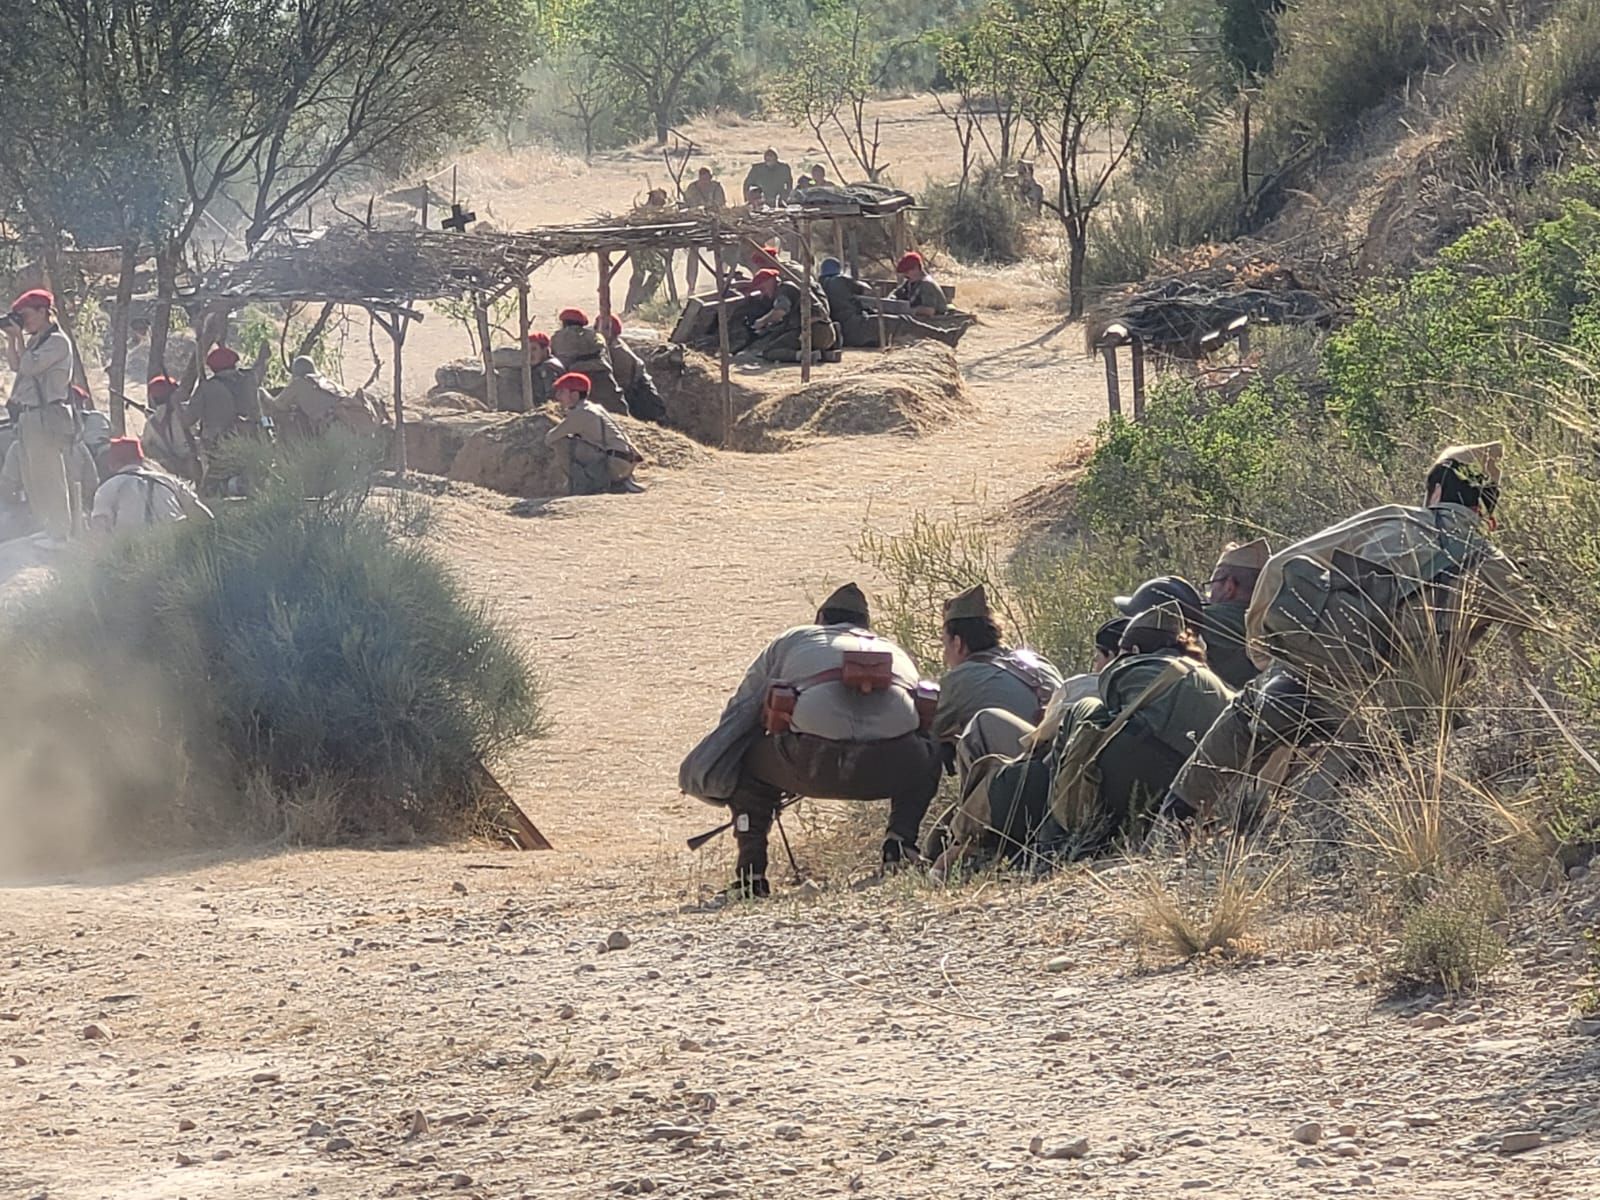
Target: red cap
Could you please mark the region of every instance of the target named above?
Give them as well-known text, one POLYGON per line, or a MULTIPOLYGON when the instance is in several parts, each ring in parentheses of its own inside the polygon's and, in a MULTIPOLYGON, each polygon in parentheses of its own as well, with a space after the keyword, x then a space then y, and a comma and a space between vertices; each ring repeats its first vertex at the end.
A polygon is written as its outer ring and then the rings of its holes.
POLYGON ((530 344, 536 344, 549 349, 550 343, 550 338, 549 334, 541 331, 536 331, 529 334, 528 339, 530 344))
POLYGON ((588 317, 583 310, 576 308, 567 308, 560 311, 557 318, 564 324, 588 325, 588 317))
POLYGON ((556 379, 553 384, 553 390, 570 389, 575 390, 586 396, 592 390, 592 383, 589 376, 580 372, 567 372, 556 379))
POLYGON ((749 261, 751 265, 759 267, 774 264, 778 261, 780 251, 777 246, 767 246, 752 252, 749 261))
POLYGON ((106 454, 107 469, 113 473, 121 469, 141 463, 146 459, 140 438, 127 436, 110 438, 106 454))
POLYGON ((914 269, 919 270, 924 267, 924 260, 918 252, 908 252, 896 263, 896 273, 905 275, 914 269))
POLYGON ((767 281, 778 282, 781 278, 780 274, 777 270, 768 268, 758 271, 753 277, 752 283, 759 284, 767 281))
POLYGON ((230 369, 237 366, 240 360, 238 353, 228 347, 219 345, 209 352, 205 361, 208 368, 215 372, 230 369))
POLYGON ((55 304, 55 298, 50 291, 43 289, 34 289, 23 292, 11 305, 11 311, 15 313, 26 308, 53 308, 55 304))
POLYGON ((150 378, 147 384, 147 396, 154 396, 158 391, 163 395, 168 395, 177 390, 179 386, 178 380, 172 377, 164 375, 158 375, 150 378))
POLYGON ((621 335, 623 328, 622 322, 619 317, 614 314, 610 317, 611 337, 616 337, 621 335))

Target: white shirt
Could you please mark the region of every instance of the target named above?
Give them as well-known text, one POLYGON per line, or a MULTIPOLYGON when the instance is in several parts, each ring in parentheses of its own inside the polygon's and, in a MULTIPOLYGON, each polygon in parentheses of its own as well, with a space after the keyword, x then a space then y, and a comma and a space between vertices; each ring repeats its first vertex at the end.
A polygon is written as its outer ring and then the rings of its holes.
POLYGON ((114 531, 137 529, 184 520, 186 515, 176 490, 183 486, 181 482, 146 465, 126 468, 110 476, 95 492, 91 518, 96 524, 114 531))

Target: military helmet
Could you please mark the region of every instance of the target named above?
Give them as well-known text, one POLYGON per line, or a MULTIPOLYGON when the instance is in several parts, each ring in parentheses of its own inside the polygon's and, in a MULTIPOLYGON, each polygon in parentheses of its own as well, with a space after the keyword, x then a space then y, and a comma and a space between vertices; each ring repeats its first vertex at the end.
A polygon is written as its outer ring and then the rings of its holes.
POLYGON ((1200 628, 1202 621, 1203 601, 1196 588, 1185 579, 1175 576, 1161 576, 1143 582, 1129 595, 1115 597, 1113 601, 1116 608, 1126 616, 1134 617, 1160 604, 1171 603, 1178 605, 1189 628, 1200 628))

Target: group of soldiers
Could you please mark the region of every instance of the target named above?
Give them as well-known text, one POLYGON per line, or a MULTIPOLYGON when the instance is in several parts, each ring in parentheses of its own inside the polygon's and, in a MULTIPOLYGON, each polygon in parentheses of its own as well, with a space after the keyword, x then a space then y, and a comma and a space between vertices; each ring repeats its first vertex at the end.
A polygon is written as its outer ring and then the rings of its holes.
POLYGON ((1441 704, 1467 673, 1469 654, 1493 627, 1542 628, 1523 580, 1488 537, 1500 496, 1502 447, 1494 443, 1442 450, 1423 484, 1422 503, 1370 509, 1273 553, 1265 539, 1226 546, 1201 590, 1177 576, 1161 576, 1110 602, 1117 613, 1095 632, 1092 669, 1069 678, 1036 652, 1010 647, 982 586, 952 596, 942 611, 943 676, 924 681, 909 653, 873 629, 868 599, 853 583, 826 598, 812 623, 784 631, 752 663, 714 730, 690 752, 679 771, 682 790, 730 810, 738 854, 730 895, 745 898, 768 895, 768 833, 784 806, 802 797, 890 801, 881 861, 886 871, 920 864, 941 880, 963 865, 998 858, 1034 870, 1146 840, 1157 827, 1242 829, 1266 819, 1285 786, 1336 767, 1344 778, 1376 767, 1363 724, 1377 712, 1409 738, 1436 721, 1441 704), (955 778, 955 799, 934 823, 925 850, 919 838, 944 773, 955 778))

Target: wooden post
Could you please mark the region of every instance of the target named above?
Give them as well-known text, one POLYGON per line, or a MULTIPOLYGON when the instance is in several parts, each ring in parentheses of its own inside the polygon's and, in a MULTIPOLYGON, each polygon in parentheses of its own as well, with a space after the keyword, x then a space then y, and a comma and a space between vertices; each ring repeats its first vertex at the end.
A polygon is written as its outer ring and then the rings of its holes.
MULTIPOLYGON (((730 344, 727 323, 727 309, 719 305, 718 324, 719 360, 724 422, 723 449, 728 448, 731 440, 733 417, 730 365, 730 344)), ((719 220, 713 215, 713 233, 714 239, 713 254, 716 290, 720 301, 725 299, 726 287, 724 243, 722 239, 719 220)))
POLYGON ((134 275, 137 268, 139 246, 136 238, 130 238, 123 244, 111 332, 111 359, 109 367, 109 411, 113 434, 120 437, 126 435, 126 422, 124 398, 127 389, 126 368, 134 275))
POLYGON ((475 305, 475 318, 485 376, 485 400, 490 411, 499 411, 496 381, 492 353, 491 331, 488 316, 488 308, 481 294, 475 305))
POLYGON ((393 347, 393 405, 395 426, 394 447, 396 473, 403 479, 408 471, 403 382, 403 347, 409 318, 397 312, 387 319, 374 311, 370 314, 390 335, 393 347))
POLYGON ((520 344, 522 351, 522 385, 523 411, 530 412, 534 409, 533 375, 533 366, 531 361, 529 299, 529 284, 524 280, 518 284, 518 299, 520 344))
POLYGON ((1102 347, 1106 368, 1109 410, 1112 416, 1120 416, 1122 412, 1120 397, 1120 390, 1117 359, 1117 349, 1114 343, 1106 342, 1102 347))
POLYGON ((802 265, 801 331, 800 346, 802 384, 810 381, 813 340, 812 321, 812 253, 810 221, 803 219, 799 222, 800 246, 802 265))
POLYGON ((1144 416, 1146 393, 1145 362, 1142 338, 1134 337, 1130 344, 1133 408, 1134 421, 1141 421, 1144 416))
POLYGON ((597 253, 598 265, 598 296, 599 316, 597 327, 601 331, 603 340, 607 340, 612 310, 610 285, 613 273, 610 262, 610 255, 608 251, 601 251, 597 253))
POLYGON ((844 231, 842 221, 836 219, 831 222, 834 236, 834 257, 840 261, 841 265, 845 262, 844 231))

